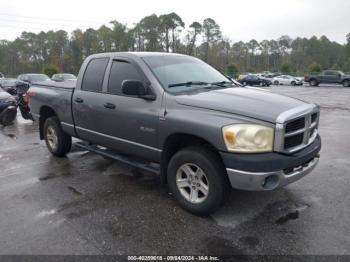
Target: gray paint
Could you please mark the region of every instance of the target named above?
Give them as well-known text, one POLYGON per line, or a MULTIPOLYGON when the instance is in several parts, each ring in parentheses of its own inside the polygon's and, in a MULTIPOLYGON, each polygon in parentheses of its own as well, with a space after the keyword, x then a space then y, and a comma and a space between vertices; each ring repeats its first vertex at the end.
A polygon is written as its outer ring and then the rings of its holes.
POLYGON ((222 126, 237 123, 256 123, 268 126, 274 127, 277 119, 282 112, 307 104, 299 100, 256 89, 244 88, 230 88, 185 95, 174 95, 165 92, 146 64, 142 61, 142 56, 155 55, 161 56, 178 54, 152 53, 104 53, 90 56, 85 60, 80 70, 75 89, 66 86, 59 87, 61 83, 55 83, 52 87, 32 86, 30 90, 36 94, 30 101, 31 110, 36 114, 40 114, 40 107, 45 106, 51 107, 55 111, 61 122, 64 130, 70 135, 125 153, 141 157, 153 161, 159 162, 164 142, 170 135, 178 133, 194 135, 203 138, 219 150, 226 151, 222 135, 222 126), (156 97, 155 101, 149 101, 139 98, 107 94, 107 87, 110 67, 113 59, 126 59, 138 67, 143 73, 145 77, 145 82, 149 82, 156 97), (82 79, 87 65, 92 58, 109 57, 110 60, 104 77, 102 93, 89 92, 81 90, 82 79), (112 103, 116 105, 116 109, 107 109, 102 105, 106 103, 112 103), (75 102, 76 97, 85 101, 79 104, 75 102))

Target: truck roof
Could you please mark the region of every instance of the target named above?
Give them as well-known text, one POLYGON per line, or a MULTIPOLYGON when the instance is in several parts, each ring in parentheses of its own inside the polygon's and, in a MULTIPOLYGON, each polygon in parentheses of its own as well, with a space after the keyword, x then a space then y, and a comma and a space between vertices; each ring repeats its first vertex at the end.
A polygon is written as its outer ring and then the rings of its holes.
POLYGON ((111 57, 117 56, 134 57, 138 57, 157 56, 187 56, 187 55, 175 53, 159 52, 112 52, 108 53, 101 53, 90 55, 89 58, 93 58, 104 57, 108 56, 111 57))

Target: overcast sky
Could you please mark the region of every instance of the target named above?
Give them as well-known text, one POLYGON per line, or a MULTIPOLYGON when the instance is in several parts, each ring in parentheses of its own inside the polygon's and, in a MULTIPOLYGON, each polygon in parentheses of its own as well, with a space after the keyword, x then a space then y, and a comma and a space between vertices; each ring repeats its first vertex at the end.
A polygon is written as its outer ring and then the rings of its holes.
POLYGON ((100 25, 105 24, 112 20, 116 20, 131 27, 143 17, 154 13, 158 15, 172 12, 176 12, 183 19, 187 26, 194 21, 202 22, 206 17, 211 17, 219 24, 224 35, 234 41, 248 41, 253 38, 259 41, 266 39, 275 39, 285 34, 294 37, 298 36, 307 37, 325 35, 332 40, 344 43, 346 34, 350 32, 350 0, 344 0, 209 0, 177 0, 173 1, 163 0, 100 0, 96 1, 60 0, 53 1, 41 0, 0 0, 0 39, 14 40, 23 31, 30 31, 34 32, 63 29, 70 32, 77 28, 85 29, 89 27, 97 29, 100 25))

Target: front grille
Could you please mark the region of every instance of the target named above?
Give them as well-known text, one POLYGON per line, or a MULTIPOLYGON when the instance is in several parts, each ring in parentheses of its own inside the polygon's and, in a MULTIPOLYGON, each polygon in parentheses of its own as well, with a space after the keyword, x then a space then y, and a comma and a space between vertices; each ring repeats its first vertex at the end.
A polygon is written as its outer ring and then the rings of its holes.
POLYGON ((303 129, 305 126, 305 118, 303 117, 304 118, 300 118, 287 123, 286 126, 285 131, 286 133, 290 133, 296 131, 300 129, 303 129))
POLYGON ((301 144, 303 141, 304 134, 302 133, 288 137, 285 138, 284 144, 284 148, 286 149, 295 147, 301 144))
MULTIPOLYGON (((317 133, 318 124, 319 118, 319 111, 318 107, 312 107, 308 110, 304 110, 305 112, 297 117, 290 119, 286 116, 285 120, 278 125, 277 134, 275 135, 277 143, 275 149, 280 152, 291 153, 301 149, 305 147, 309 144, 313 142, 316 137, 317 133)), ((293 113, 297 115, 297 111, 293 113)))

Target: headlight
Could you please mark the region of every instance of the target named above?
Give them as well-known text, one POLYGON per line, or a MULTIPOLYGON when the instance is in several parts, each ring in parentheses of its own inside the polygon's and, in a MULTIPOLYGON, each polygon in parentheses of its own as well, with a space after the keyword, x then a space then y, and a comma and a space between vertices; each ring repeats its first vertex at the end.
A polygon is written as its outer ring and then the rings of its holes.
POLYGON ((228 151, 235 152, 253 153, 266 152, 270 152, 273 150, 274 130, 273 128, 259 125, 249 124, 235 124, 223 128, 223 135, 227 149, 228 151))

